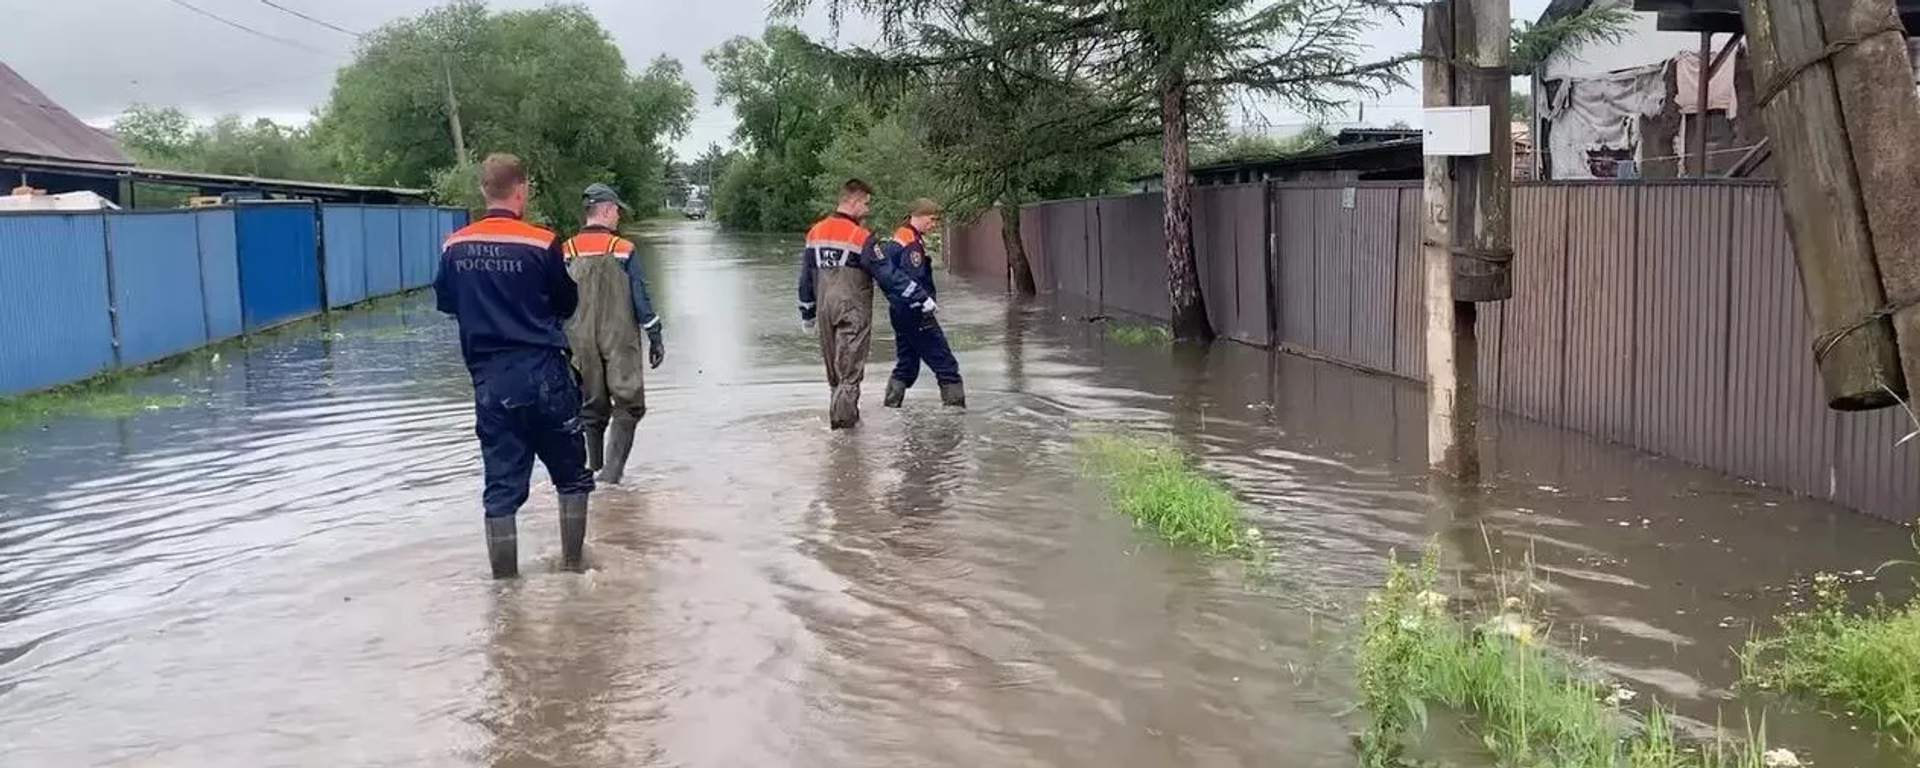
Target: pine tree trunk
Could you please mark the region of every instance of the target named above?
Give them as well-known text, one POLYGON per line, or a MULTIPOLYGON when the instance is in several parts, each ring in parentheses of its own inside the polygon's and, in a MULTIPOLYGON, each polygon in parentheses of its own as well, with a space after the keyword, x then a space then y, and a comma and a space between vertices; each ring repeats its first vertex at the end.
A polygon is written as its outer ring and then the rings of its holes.
POLYGON ((1020 204, 1010 197, 1001 206, 1002 235, 1008 263, 1009 285, 1017 296, 1029 297, 1037 294, 1035 279, 1028 256, 1024 248, 1020 218, 1020 204))
POLYGON ((1168 274, 1168 290, 1171 306, 1170 325, 1175 338, 1184 341, 1211 342, 1214 338, 1199 282, 1193 245, 1187 102, 1188 86, 1180 76, 1165 78, 1160 86, 1164 194, 1163 221, 1168 274))

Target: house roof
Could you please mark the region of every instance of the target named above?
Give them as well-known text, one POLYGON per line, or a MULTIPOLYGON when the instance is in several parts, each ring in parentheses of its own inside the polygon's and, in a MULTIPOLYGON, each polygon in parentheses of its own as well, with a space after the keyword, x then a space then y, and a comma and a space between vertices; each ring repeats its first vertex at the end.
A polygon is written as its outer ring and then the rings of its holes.
POLYGON ((385 195, 401 198, 426 199, 430 193, 423 189, 387 187, 190 172, 138 167, 129 164, 62 161, 8 155, 0 151, 0 169, 91 178, 118 179, 174 184, 205 189, 255 189, 268 192, 325 199, 351 198, 372 195, 385 195))
POLYGON ((50 159, 129 166, 132 162, 113 141, 100 131, 87 125, 52 100, 8 66, 0 62, 0 153, 50 159))
MULTIPOLYGON (((1741 0, 1631 0, 1634 11, 1658 13, 1657 28, 1664 31, 1729 33, 1743 31, 1741 12, 1741 0)), ((1920 0, 1896 0, 1894 3, 1910 36, 1920 32, 1920 0)), ((1548 14, 1553 14, 1553 6, 1565 5, 1577 10, 1591 4, 1594 0, 1554 0, 1548 14)))

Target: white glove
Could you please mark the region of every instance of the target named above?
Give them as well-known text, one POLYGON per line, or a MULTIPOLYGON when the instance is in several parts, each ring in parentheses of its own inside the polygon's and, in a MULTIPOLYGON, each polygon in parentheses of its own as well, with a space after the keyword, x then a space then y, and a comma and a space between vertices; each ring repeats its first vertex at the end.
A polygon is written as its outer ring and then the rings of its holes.
POLYGON ((924 314, 933 314, 938 310, 934 298, 930 297, 922 301, 921 308, 924 314))
POLYGON ((817 324, 815 320, 811 319, 806 319, 801 322, 802 329, 805 334, 813 334, 817 332, 817 324))

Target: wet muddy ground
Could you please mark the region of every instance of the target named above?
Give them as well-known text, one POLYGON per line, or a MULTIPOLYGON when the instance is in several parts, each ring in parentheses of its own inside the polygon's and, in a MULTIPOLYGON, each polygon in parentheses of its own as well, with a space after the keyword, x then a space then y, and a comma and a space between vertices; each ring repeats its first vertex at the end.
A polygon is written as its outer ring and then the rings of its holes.
POLYGON ((1204 354, 1110 343, 1071 306, 1019 307, 948 281, 941 306, 968 379, 972 411, 943 412, 926 380, 898 413, 878 408, 891 341, 877 337, 861 430, 829 434, 822 371, 794 316, 790 243, 722 236, 707 225, 674 223, 643 237, 671 354, 649 377, 649 407, 627 487, 596 494, 588 575, 558 574, 554 503, 542 477, 522 520, 523 580, 499 585, 487 578, 479 522, 479 469, 466 380, 451 327, 419 296, 306 324, 137 388, 193 394, 194 405, 114 420, 76 419, 0 435, 0 763, 11 768, 361 766, 1352 766, 1348 610, 1381 573, 1385 553, 1441 537, 1449 563, 1471 574, 1532 557, 1562 626, 1578 625, 1609 670, 1696 720, 1738 728, 1764 705, 1771 739, 1827 766, 1904 765, 1844 721, 1726 692, 1737 675, 1730 651, 1782 604, 1782 586, 1816 569, 1862 570, 1911 552, 1902 529, 1523 421, 1489 421, 1491 489, 1469 497, 1427 484, 1422 393, 1415 386, 1226 343, 1204 354), (1231 483, 1280 552, 1273 579, 1257 583, 1238 567, 1160 546, 1108 511, 1074 467, 1073 430, 1095 424, 1168 432, 1231 483))

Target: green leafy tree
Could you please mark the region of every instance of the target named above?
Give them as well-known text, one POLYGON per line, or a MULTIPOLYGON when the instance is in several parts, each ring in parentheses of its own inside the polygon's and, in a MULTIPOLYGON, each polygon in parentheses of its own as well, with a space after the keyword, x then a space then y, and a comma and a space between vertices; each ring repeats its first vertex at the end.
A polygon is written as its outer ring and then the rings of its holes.
POLYGON ((734 137, 749 154, 728 167, 714 195, 714 217, 729 227, 766 231, 789 231, 805 228, 812 218, 824 212, 815 206, 814 185, 825 169, 821 157, 842 130, 863 131, 867 120, 854 100, 841 93, 811 55, 813 47, 802 32, 790 26, 770 26, 758 40, 739 36, 706 53, 703 60, 716 77, 716 104, 732 105, 737 121, 734 137))
POLYGON ((314 131, 349 180, 367 183, 436 187, 445 196, 462 196, 459 173, 447 171, 475 158, 457 156, 451 117, 457 113, 466 145, 474 155, 502 151, 522 157, 535 184, 531 215, 556 227, 569 228, 579 221, 579 191, 592 181, 610 182, 636 198, 652 196, 666 162, 664 142, 683 135, 691 119, 694 95, 677 60, 657 57, 636 75, 593 14, 579 4, 492 13, 478 0, 464 0, 394 23, 368 34, 353 62, 340 72, 314 131))
POLYGON ((285 126, 264 118, 248 121, 236 115, 226 115, 207 125, 198 125, 177 108, 136 105, 118 117, 113 129, 120 142, 141 164, 183 171, 258 177, 322 181, 338 179, 338 171, 328 165, 306 128, 285 126))
POLYGON ((137 104, 124 111, 113 123, 112 130, 119 144, 140 163, 153 166, 177 168, 194 152, 197 130, 191 118, 177 108, 137 104))
POLYGON ((876 194, 868 219, 875 232, 889 232, 905 220, 908 207, 915 197, 940 199, 951 190, 951 183, 941 176, 928 151, 908 130, 899 114, 895 112, 879 120, 860 133, 841 133, 823 154, 824 172, 815 184, 814 209, 830 211, 837 197, 839 184, 848 177, 861 177, 874 186, 876 194))

